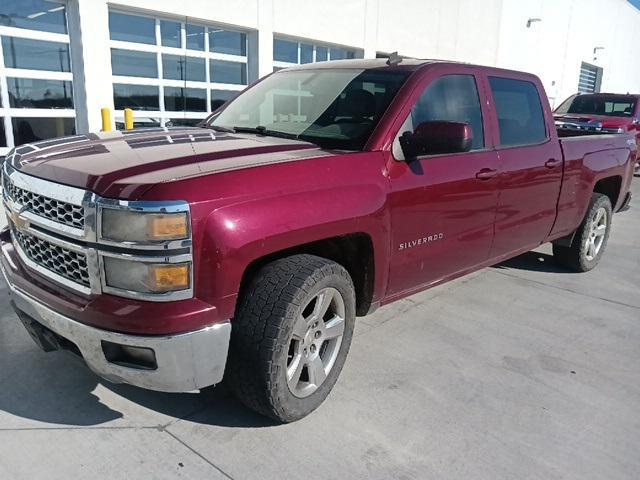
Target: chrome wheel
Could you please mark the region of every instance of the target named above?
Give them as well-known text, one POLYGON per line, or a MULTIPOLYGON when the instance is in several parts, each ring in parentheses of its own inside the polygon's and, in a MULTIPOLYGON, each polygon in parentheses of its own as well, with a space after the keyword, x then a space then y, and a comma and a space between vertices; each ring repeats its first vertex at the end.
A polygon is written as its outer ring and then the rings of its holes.
POLYGON ((345 302, 339 291, 334 288, 324 288, 317 293, 300 311, 295 322, 287 356, 287 366, 286 371, 287 383, 292 394, 297 397, 302 398, 309 396, 317 390, 327 377, 334 365, 341 346, 345 327, 345 302))
POLYGON ((607 211, 604 207, 600 207, 596 212, 591 222, 585 246, 585 256, 588 261, 593 261, 597 256, 601 249, 604 242, 608 224, 608 215, 607 211))

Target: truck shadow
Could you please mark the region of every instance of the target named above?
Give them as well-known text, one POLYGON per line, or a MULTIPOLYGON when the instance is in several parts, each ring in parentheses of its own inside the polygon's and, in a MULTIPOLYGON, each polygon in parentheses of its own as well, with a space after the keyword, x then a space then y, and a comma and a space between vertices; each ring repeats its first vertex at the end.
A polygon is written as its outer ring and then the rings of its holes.
POLYGON ((545 253, 534 251, 530 251, 518 256, 495 265, 491 268, 504 269, 512 269, 550 273, 573 273, 573 272, 562 267, 557 264, 552 255, 545 253))
POLYGON ((89 371, 82 360, 67 352, 43 353, 32 341, 10 307, 6 290, 0 279, 0 429, 47 428, 47 425, 87 427, 107 424, 122 427, 152 426, 161 428, 178 420, 234 428, 253 428, 273 426, 274 422, 254 413, 243 406, 232 397, 224 385, 206 389, 199 393, 175 394, 149 391, 126 385, 110 384, 89 371))

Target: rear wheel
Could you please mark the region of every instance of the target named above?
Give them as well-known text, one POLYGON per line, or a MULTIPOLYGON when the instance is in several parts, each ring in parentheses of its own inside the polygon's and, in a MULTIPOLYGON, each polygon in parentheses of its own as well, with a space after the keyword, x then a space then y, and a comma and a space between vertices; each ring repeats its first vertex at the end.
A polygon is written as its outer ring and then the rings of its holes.
POLYGON ((553 254, 558 263, 574 271, 585 272, 594 268, 600 260, 605 250, 611 228, 612 210, 610 200, 605 194, 593 193, 590 205, 585 218, 576 232, 571 247, 553 244, 553 254))
POLYGON ((259 271, 242 296, 237 314, 232 323, 232 335, 227 377, 231 389, 239 400, 251 409, 282 422, 295 421, 311 413, 325 400, 337 380, 349 350, 355 319, 355 292, 350 276, 343 267, 329 260, 309 255, 296 255, 269 263, 259 271))

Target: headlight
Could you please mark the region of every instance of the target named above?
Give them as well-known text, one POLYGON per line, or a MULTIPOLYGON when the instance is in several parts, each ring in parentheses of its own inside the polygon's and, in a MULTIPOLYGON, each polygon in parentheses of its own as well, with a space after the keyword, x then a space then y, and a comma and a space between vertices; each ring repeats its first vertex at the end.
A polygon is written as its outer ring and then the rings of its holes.
POLYGON ((156 242, 185 239, 189 237, 189 220, 186 212, 172 213, 150 213, 126 210, 121 210, 109 208, 103 208, 101 222, 101 238, 119 242, 156 242))
POLYGON ((136 292, 154 294, 185 290, 190 287, 191 269, 191 262, 173 264, 159 263, 148 263, 110 257, 103 257, 106 286, 114 288, 136 292))

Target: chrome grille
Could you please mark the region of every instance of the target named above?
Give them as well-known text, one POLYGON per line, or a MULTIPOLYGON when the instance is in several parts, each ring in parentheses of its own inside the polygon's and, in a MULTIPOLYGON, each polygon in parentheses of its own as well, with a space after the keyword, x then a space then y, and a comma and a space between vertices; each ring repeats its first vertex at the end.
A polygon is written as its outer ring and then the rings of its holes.
POLYGON ((26 210, 46 219, 72 227, 80 229, 84 229, 84 211, 83 207, 50 198, 18 187, 12 183, 8 175, 4 174, 4 184, 5 194, 14 202, 26 210))
POLYGON ((14 238, 26 256, 32 261, 38 265, 47 269, 54 273, 74 282, 90 287, 89 274, 86 255, 67 249, 26 233, 21 232, 14 228, 12 230, 14 238))

